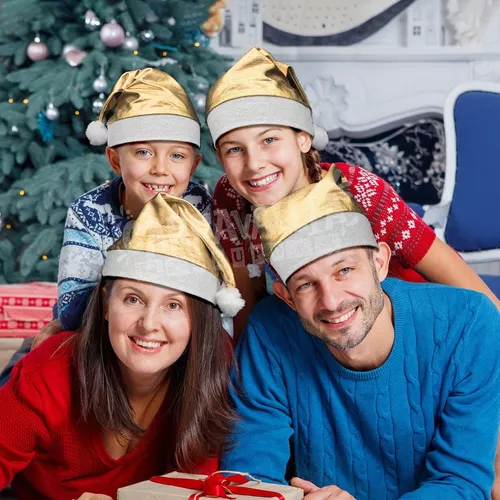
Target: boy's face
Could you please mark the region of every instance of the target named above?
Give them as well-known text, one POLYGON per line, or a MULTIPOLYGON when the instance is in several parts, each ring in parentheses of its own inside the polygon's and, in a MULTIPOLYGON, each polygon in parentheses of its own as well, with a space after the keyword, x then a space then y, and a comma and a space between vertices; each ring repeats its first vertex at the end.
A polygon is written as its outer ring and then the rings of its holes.
POLYGON ((122 176, 125 187, 125 199, 121 202, 135 219, 144 206, 148 202, 158 193, 167 193, 174 196, 181 197, 186 190, 190 179, 194 172, 201 158, 192 145, 184 142, 164 141, 148 141, 123 144, 115 148, 107 148, 106 153, 114 172, 122 176))

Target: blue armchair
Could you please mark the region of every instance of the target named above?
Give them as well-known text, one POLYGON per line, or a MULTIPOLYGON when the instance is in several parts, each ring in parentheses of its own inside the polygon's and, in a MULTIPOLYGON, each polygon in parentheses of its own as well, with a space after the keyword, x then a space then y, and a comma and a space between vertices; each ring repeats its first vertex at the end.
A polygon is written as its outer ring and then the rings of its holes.
MULTIPOLYGON (((467 263, 471 264, 491 262, 500 262, 500 85, 484 82, 468 82, 453 89, 446 100, 444 112, 444 122, 446 138, 446 170, 442 197, 439 204, 425 207, 424 220, 435 228, 437 235, 460 253, 467 263)), ((481 275, 483 279, 498 297, 500 297, 500 276, 489 276, 481 275)))

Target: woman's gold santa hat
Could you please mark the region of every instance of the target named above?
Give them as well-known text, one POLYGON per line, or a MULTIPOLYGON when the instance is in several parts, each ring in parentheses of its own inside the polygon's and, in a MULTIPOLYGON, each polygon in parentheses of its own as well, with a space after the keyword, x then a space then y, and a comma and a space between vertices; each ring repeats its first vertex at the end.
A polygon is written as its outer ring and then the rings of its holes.
POLYGON ((142 141, 167 140, 191 143, 197 147, 200 147, 200 125, 198 117, 188 96, 182 87, 173 77, 162 71, 150 68, 145 68, 124 73, 118 80, 105 102, 97 120, 89 124, 86 133, 91 145, 101 145, 106 144, 111 147, 126 143, 142 141))
POLYGON ((109 249, 103 270, 103 276, 125 278, 148 282, 178 290, 206 300, 218 307, 227 316, 233 317, 242 309, 245 303, 236 287, 233 273, 229 263, 217 242, 210 226, 201 213, 191 204, 183 199, 160 193, 145 205, 132 227, 131 233, 126 233, 109 249))
POLYGON ((343 186, 347 181, 340 171, 333 166, 320 182, 311 184, 287 196, 273 206, 258 206, 254 212, 255 219, 261 238, 265 259, 275 270, 284 284, 300 268, 326 255, 352 247, 371 247, 378 248, 370 223, 365 213, 352 196, 343 186))
POLYGON ((319 150, 324 149, 329 141, 326 131, 313 123, 312 112, 308 99, 291 66, 278 61, 265 49, 256 46, 249 51, 215 82, 209 91, 206 103, 206 119, 215 146, 220 137, 230 131, 241 127, 257 125, 268 125, 287 126, 308 132, 313 138, 312 146, 319 150))

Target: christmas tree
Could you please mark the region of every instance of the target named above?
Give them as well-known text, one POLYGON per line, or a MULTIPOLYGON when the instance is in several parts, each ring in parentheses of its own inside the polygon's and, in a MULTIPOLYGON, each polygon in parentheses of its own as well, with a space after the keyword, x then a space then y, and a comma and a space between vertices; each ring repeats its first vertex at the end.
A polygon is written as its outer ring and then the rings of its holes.
MULTIPOLYGON (((106 97, 115 82, 124 71, 153 66, 171 74, 189 93, 202 121, 207 89, 225 69, 225 61, 207 46, 209 39, 199 27, 214 26, 213 17, 208 21, 209 11, 214 12, 214 0, 1 0, 0 5, 0 186, 0 283, 40 280, 55 281, 67 207, 78 196, 109 180, 113 175, 102 149, 90 146, 85 135, 86 126, 98 115, 106 97)), ((205 125, 202 130, 202 161, 195 175, 195 180, 212 187, 222 173, 205 125)))

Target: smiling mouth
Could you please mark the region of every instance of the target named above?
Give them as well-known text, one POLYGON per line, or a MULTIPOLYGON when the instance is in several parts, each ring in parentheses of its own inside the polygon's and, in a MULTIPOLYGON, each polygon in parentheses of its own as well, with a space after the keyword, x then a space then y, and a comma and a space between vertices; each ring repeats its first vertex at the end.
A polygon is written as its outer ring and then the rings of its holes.
POLYGON ((133 337, 129 337, 133 343, 134 342, 137 345, 143 348, 148 349, 157 349, 162 346, 166 344, 167 344, 167 342, 157 341, 147 341, 143 340, 133 337))
POLYGON ((149 190, 155 191, 156 192, 160 192, 169 193, 171 190, 173 186, 171 185, 148 184, 144 183, 143 185, 149 190))
POLYGON ((254 181, 247 181, 250 186, 253 187, 261 187, 267 185, 271 183, 277 179, 279 175, 279 171, 278 173, 272 174, 264 178, 254 181))
POLYGON ((357 310, 359 306, 358 306, 339 317, 331 319, 322 319, 323 322, 331 324, 339 324, 344 322, 351 318, 355 313, 357 310))

